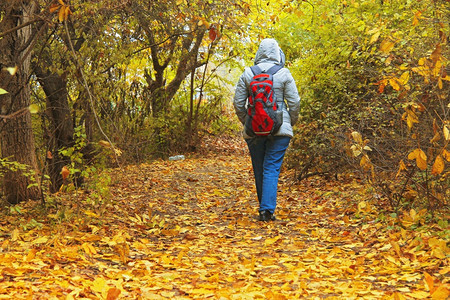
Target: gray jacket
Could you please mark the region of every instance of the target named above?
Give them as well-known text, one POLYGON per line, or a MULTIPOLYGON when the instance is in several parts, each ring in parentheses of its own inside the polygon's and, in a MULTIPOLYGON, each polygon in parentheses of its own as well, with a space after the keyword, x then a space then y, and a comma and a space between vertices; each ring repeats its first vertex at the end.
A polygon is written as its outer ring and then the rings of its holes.
MULTIPOLYGON (((281 68, 273 77, 275 94, 278 102, 284 98, 284 103, 288 105, 283 105, 283 123, 280 129, 274 136, 293 136, 293 131, 292 126, 297 122, 300 108, 300 98, 293 78, 290 72, 287 68, 281 68)), ((255 57, 254 63, 260 67, 262 71, 265 71, 275 64, 280 64, 284 66, 285 60, 284 54, 279 47, 275 39, 264 39, 261 43, 255 57)), ((236 87, 233 103, 237 116, 243 125, 247 114, 247 105, 249 93, 249 88, 250 82, 254 74, 248 66, 244 71, 239 80, 236 87)), ((244 139, 250 138, 244 130, 244 139)))

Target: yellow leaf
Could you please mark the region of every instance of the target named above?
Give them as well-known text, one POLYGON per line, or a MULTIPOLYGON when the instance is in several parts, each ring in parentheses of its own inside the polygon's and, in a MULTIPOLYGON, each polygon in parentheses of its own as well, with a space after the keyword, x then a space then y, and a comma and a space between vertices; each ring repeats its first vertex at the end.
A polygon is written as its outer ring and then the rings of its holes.
POLYGON ((431 298, 434 300, 447 300, 450 295, 450 291, 448 287, 448 284, 447 286, 443 285, 441 285, 432 293, 431 298))
POLYGON ((61 6, 60 10, 59 8, 59 12, 58 16, 59 22, 63 22, 65 19, 65 6, 61 6))
POLYGON ((39 106, 35 104, 31 104, 28 108, 31 114, 35 114, 35 113, 39 112, 39 106))
POLYGON ((86 254, 90 255, 97 254, 97 251, 96 250, 91 244, 87 243, 83 243, 81 246, 86 253, 86 254))
POLYGON ((437 130, 433 137, 430 141, 430 143, 437 143, 440 139, 440 134, 437 130))
POLYGON ((361 158, 360 162, 360 166, 366 171, 370 170, 372 166, 372 165, 369 158, 368 159, 367 155, 365 155, 361 158))
MULTIPOLYGON (((406 108, 406 121, 409 129, 411 129, 414 123, 419 123, 419 120, 417 116, 413 110, 409 108, 406 108)), ((402 117, 404 120, 405 115, 403 115, 402 117)))
POLYGON ((419 150, 419 154, 417 158, 416 156, 416 163, 418 167, 422 170, 426 170, 427 168, 427 157, 425 153, 420 149, 419 150))
POLYGON ((406 296, 409 296, 414 299, 426 299, 429 295, 429 293, 425 291, 414 291, 406 294, 408 295, 406 296))
POLYGON ((92 217, 98 218, 99 216, 99 215, 90 210, 86 210, 84 211, 85 215, 92 217))
POLYGON ((96 292, 101 293, 105 291, 106 291, 107 288, 109 288, 105 279, 101 277, 97 277, 92 283, 91 289, 96 292))
POLYGON ((276 242, 280 239, 281 239, 281 236, 277 236, 273 238, 267 238, 265 241, 265 246, 269 246, 275 243, 276 242))
POLYGON ((34 259, 37 252, 37 249, 36 248, 32 248, 28 253, 25 259, 25 261, 29 262, 34 259))
POLYGON ((401 257, 401 250, 399 244, 395 241, 391 240, 390 243, 393 248, 398 256, 401 257))
POLYGON ((410 78, 410 76, 409 71, 404 72, 401 76, 400 75, 399 81, 402 85, 406 85, 408 82, 410 78))
POLYGON ((419 153, 420 149, 415 149, 415 150, 411 152, 408 156, 409 161, 410 160, 414 160, 418 155, 418 151, 419 153))
POLYGON ((351 133, 352 136, 355 141, 359 143, 362 143, 362 137, 360 133, 355 131, 351 133))
POLYGON ((389 79, 389 82, 393 89, 397 91, 401 90, 400 89, 400 87, 399 82, 397 78, 391 78, 393 79, 389 79))
POLYGON ((1 88, 0 89, 0 95, 5 94, 9 93, 5 90, 1 88))
POLYGON ((446 257, 446 255, 441 248, 436 248, 432 250, 432 255, 437 258, 440 259, 445 259, 446 257))
POLYGON ((8 72, 9 72, 11 76, 15 75, 18 69, 18 68, 16 65, 15 67, 11 67, 3 68, 8 72))
POLYGON ((444 125, 443 131, 445 140, 448 140, 446 141, 450 140, 450 132, 449 125, 444 125))
POLYGON ((20 234, 18 229, 17 228, 13 230, 11 234, 11 241, 15 241, 19 239, 20 238, 20 234))
POLYGON ((368 206, 367 202, 363 201, 362 201, 358 203, 358 212, 360 213, 368 210, 368 206))
POLYGON ((408 159, 412 160, 415 159, 416 159, 416 163, 418 167, 422 170, 425 170, 427 167, 427 157, 425 153, 419 148, 416 149, 408 155, 408 159))
POLYGON ((396 177, 398 177, 401 171, 406 170, 406 166, 403 160, 401 160, 399 164, 399 167, 398 171, 396 175, 396 177))
POLYGON ((48 241, 48 237, 44 236, 40 237, 35 240, 33 240, 32 244, 42 244, 47 242, 48 241))
POLYGON ((352 145, 350 148, 352 151, 354 157, 358 157, 361 153, 361 151, 357 145, 352 145))
POLYGON ((377 41, 380 35, 381 31, 378 28, 378 31, 373 34, 371 38, 369 43, 371 44, 377 41))
POLYGON ((440 155, 438 155, 432 167, 431 173, 434 175, 438 175, 442 173, 444 169, 445 165, 445 163, 443 157, 440 155))
POLYGON ((383 40, 380 45, 380 51, 384 53, 388 53, 391 52, 395 44, 391 41, 387 40, 383 40))
POLYGON ((62 0, 58 0, 59 3, 64 6, 65 4, 62 0))

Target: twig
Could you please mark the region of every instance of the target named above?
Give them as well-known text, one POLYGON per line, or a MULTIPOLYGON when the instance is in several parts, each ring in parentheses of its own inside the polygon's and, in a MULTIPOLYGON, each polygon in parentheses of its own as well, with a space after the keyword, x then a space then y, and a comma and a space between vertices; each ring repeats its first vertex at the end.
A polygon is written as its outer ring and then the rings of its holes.
POLYGON ((91 107, 95 120, 99 129, 101 133, 110 144, 114 154, 114 156, 119 167, 121 167, 117 154, 117 152, 116 148, 110 139, 106 134, 102 128, 97 114, 95 110, 93 98, 92 94, 88 85, 83 71, 80 64, 71 40, 66 20, 64 20, 64 27, 68 38, 68 42, 75 62, 79 71, 80 71, 82 82, 82 84, 87 92, 89 97, 89 103, 91 107))

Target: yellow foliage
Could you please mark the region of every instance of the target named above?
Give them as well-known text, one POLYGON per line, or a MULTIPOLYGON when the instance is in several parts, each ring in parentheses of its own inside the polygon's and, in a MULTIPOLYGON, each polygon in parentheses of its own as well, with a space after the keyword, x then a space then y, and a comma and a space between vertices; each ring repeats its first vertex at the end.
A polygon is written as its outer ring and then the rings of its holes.
POLYGON ((427 157, 425 153, 419 148, 416 149, 408 155, 408 159, 411 160, 416 160, 416 165, 422 170, 426 170, 427 168, 427 157))

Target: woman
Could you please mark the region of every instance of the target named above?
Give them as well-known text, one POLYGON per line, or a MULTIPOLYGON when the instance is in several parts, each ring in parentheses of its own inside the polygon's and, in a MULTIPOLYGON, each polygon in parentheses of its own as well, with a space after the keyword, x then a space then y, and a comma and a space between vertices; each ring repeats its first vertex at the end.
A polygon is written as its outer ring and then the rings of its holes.
MULTIPOLYGON (((259 210, 259 221, 270 221, 275 220, 274 213, 277 201, 277 189, 279 173, 285 152, 293 135, 293 131, 292 126, 297 122, 300 106, 300 98, 293 78, 289 70, 284 67, 285 57, 276 40, 272 39, 264 39, 261 43, 255 57, 254 63, 264 72, 275 65, 281 65, 283 68, 276 72, 273 76, 273 84, 277 102, 282 102, 283 119, 283 123, 278 131, 268 136, 262 136, 252 137, 244 129, 244 137, 246 141, 250 152, 254 174, 258 200, 260 205, 259 210)), ((246 68, 240 78, 237 84, 234 99, 234 105, 236 113, 240 121, 244 124, 248 115, 247 111, 250 83, 254 75, 250 68, 246 68)))

